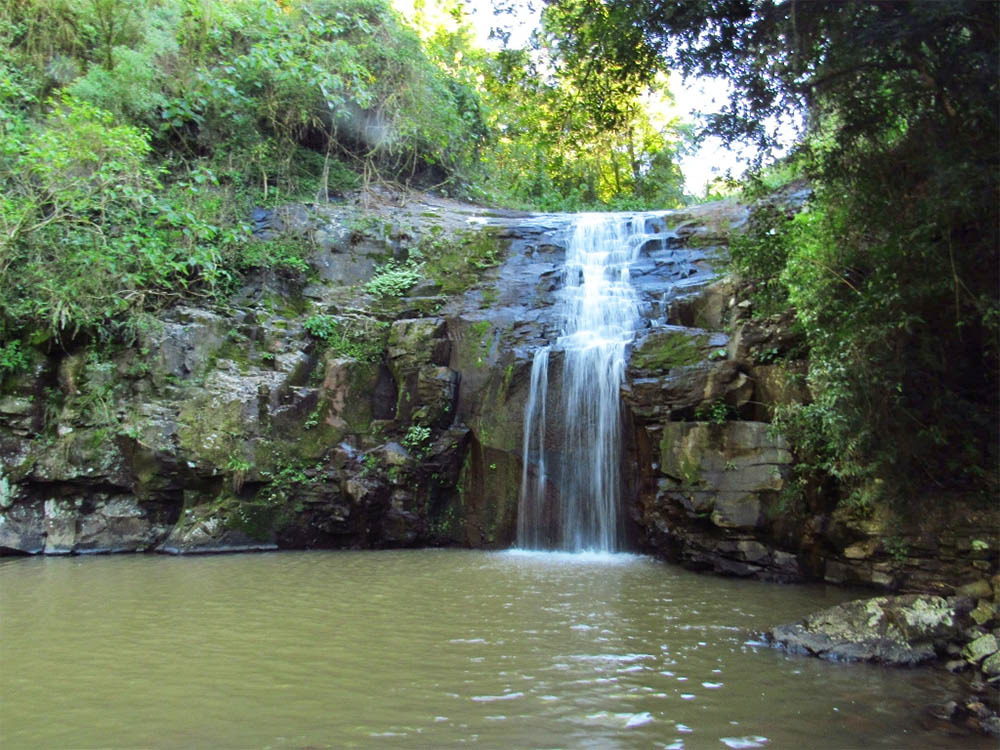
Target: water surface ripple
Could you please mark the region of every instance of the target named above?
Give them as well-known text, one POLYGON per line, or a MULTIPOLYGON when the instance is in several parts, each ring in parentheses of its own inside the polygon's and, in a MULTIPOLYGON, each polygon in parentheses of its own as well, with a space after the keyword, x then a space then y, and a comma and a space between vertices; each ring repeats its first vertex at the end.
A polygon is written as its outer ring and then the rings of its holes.
POLYGON ((432 551, 316 552, 186 558, 148 556, 0 560, 0 745, 4 748, 530 748, 911 748, 991 746, 975 737, 927 734, 916 721, 918 706, 947 698, 941 676, 858 665, 832 665, 748 644, 754 631, 848 598, 848 592, 820 587, 781 586, 700 576, 639 556, 432 551))

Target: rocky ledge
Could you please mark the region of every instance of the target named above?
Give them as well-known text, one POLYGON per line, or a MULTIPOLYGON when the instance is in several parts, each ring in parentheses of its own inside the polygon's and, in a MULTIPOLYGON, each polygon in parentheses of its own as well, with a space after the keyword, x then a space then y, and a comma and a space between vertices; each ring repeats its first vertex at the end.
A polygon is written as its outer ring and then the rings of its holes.
MULTIPOLYGON (((69 554, 156 551, 174 554, 290 548, 449 545, 503 547, 513 544, 521 470, 522 425, 533 351, 559 333, 557 301, 571 216, 504 213, 423 195, 377 192, 357 196, 355 203, 300 206, 254 213, 259 238, 286 237, 311 244, 310 276, 297 280, 262 271, 223 305, 172 307, 138 331, 136 341, 111 347, 80 337, 62 346, 32 349, 30 371, 0 382, 0 554, 69 554)), ((648 328, 665 323, 674 288, 704 286, 712 277, 707 238, 719 236, 721 218, 744 210, 729 204, 649 217, 649 241, 636 268, 648 328)))

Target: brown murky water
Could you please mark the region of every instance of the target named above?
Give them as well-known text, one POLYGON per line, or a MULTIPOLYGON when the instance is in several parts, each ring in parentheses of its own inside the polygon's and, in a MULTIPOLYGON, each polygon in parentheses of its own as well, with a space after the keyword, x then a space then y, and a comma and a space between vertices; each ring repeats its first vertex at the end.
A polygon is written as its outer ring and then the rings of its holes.
POLYGON ((186 558, 137 556, 0 560, 0 747, 6 748, 536 748, 871 748, 991 747, 983 738, 925 733, 917 721, 920 706, 946 697, 941 675, 857 665, 832 665, 754 645, 754 631, 851 597, 840 589, 770 585, 700 576, 640 556, 603 557, 431 550, 379 552, 316 552, 186 558))

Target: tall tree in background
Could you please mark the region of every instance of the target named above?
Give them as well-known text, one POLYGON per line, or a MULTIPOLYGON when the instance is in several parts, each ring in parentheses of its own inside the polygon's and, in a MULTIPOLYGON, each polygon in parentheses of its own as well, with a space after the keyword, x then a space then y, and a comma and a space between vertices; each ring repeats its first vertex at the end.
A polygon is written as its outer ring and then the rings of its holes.
POLYGON ((912 0, 833 2, 722 0, 662 1, 556 0, 545 9, 551 27, 560 29, 559 52, 580 78, 608 70, 632 90, 668 66, 693 74, 726 77, 734 87, 728 105, 709 119, 708 129, 730 141, 753 143, 763 155, 775 144, 776 120, 794 121, 801 130, 798 159, 817 192, 809 212, 790 223, 776 216, 736 249, 736 267, 769 287, 772 300, 794 305, 811 349, 810 380, 817 402, 786 417, 810 463, 839 479, 845 498, 863 508, 886 494, 906 496, 918 488, 996 488, 998 361, 998 110, 998 4, 973 0, 912 0))
POLYGON ((481 75, 486 100, 492 107, 492 122, 498 133, 493 148, 488 151, 489 174, 498 187, 504 186, 523 202, 544 209, 575 210, 608 206, 621 208, 674 207, 683 201, 683 179, 676 161, 686 133, 676 119, 657 122, 642 94, 648 92, 654 98, 670 98, 665 86, 654 81, 643 91, 619 92, 612 79, 577 81, 561 72, 558 59, 549 56, 542 39, 537 50, 505 50, 488 59, 481 75))
POLYGON ((561 32, 544 21, 527 47, 487 51, 477 46, 461 0, 415 2, 411 22, 418 28, 432 57, 452 76, 479 91, 484 116, 491 129, 490 146, 482 151, 484 198, 550 210, 577 210, 587 208, 674 207, 683 201, 683 178, 677 165, 678 154, 691 135, 676 117, 665 115, 672 97, 662 76, 628 81, 597 68, 586 75, 576 75, 573 61, 562 58, 561 32))

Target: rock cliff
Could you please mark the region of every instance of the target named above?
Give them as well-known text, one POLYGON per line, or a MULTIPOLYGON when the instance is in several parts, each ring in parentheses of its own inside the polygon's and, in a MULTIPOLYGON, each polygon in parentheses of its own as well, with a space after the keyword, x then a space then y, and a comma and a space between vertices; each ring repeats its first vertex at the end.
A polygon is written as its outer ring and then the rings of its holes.
MULTIPOLYGON (((4 380, 0 393, 0 552, 59 554, 156 550, 177 553, 316 547, 370 547, 427 545, 510 546, 516 525, 524 409, 533 350, 556 337, 560 323, 554 305, 570 217, 497 212, 425 196, 380 193, 346 204, 259 211, 253 216, 259 237, 297 235, 313 243, 312 272, 305 282, 262 272, 223 305, 172 308, 139 331, 135 341, 110 348, 83 341, 32 352, 32 372, 4 380)), ((746 217, 747 208, 727 201, 649 217, 660 237, 645 247, 631 274, 641 297, 644 323, 635 340, 622 396, 626 411, 630 533, 634 545, 697 568, 776 580, 820 579, 949 593, 954 585, 995 573, 1000 538, 990 510, 924 512, 902 526, 897 516, 853 518, 819 500, 790 508, 787 489, 794 455, 770 425, 775 405, 809 399, 801 343, 787 319, 756 319, 731 283, 717 279, 712 265, 746 217)))

